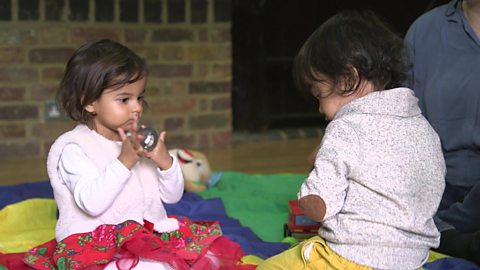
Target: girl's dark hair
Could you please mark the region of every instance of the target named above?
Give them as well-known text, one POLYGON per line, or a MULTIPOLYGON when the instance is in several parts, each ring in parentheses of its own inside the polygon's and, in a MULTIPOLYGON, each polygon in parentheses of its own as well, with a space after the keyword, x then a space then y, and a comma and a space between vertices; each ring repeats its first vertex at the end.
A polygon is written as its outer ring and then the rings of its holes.
POLYGON ((148 70, 146 62, 136 54, 128 48, 116 42, 109 40, 98 40, 89 42, 81 46, 72 56, 69 60, 66 66, 65 73, 56 96, 57 103, 66 113, 72 120, 87 124, 94 116, 84 110, 85 106, 100 98, 105 89, 112 88, 119 88, 127 84, 133 83, 147 76, 148 70))
POLYGON ((312 84, 319 80, 319 72, 331 79, 334 86, 338 86, 342 81, 346 89, 338 89, 340 95, 349 95, 355 92, 363 81, 370 81, 379 90, 389 89, 401 86, 407 77, 407 65, 404 44, 402 38, 393 32, 385 22, 381 20, 371 11, 355 11, 351 10, 340 12, 330 18, 314 31, 301 48, 294 61, 293 74, 295 84, 298 89, 310 93, 312 84))

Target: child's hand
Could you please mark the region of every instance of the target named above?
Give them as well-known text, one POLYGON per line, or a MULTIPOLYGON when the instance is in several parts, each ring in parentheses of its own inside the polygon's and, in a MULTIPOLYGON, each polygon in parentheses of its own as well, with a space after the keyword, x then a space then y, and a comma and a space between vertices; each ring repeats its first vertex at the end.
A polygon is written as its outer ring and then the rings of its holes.
POLYGON ((122 128, 118 128, 117 130, 119 134, 122 141, 122 148, 120 154, 118 158, 130 171, 141 157, 145 155, 145 151, 140 144, 137 133, 137 122, 134 122, 130 131, 126 133, 122 128))
POLYGON ((149 151, 144 151, 144 155, 154 161, 161 170, 166 170, 170 168, 173 162, 173 160, 168 151, 167 147, 165 146, 165 142, 166 132, 162 131, 159 136, 159 139, 157 144, 153 150, 149 151))

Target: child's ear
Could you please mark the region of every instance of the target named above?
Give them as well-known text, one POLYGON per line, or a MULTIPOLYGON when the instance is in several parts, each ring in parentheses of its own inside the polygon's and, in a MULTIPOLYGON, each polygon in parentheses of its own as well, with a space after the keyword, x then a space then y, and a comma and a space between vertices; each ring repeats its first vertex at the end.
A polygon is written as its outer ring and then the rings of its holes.
POLYGON ((84 107, 85 111, 89 112, 89 113, 93 114, 95 113, 94 102, 91 102, 93 103, 87 105, 84 107))
POLYGON ((343 89, 356 89, 361 86, 362 81, 361 83, 360 77, 358 71, 356 67, 348 63, 345 67, 346 74, 343 76, 342 85, 343 89))
POLYGON ((351 78, 351 80, 358 82, 360 78, 358 72, 357 68, 354 66, 350 64, 349 64, 346 66, 349 71, 348 73, 350 78, 351 78))

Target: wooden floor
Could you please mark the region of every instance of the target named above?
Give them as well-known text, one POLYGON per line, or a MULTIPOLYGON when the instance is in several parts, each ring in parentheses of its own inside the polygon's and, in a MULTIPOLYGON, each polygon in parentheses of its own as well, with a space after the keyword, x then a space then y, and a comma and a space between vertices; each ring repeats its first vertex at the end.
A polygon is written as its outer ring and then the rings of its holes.
MULTIPOLYGON (((197 149, 206 155, 214 171, 236 171, 255 174, 290 173, 307 173, 310 167, 306 159, 310 153, 319 143, 319 139, 290 139, 286 140, 255 142, 244 142, 224 147, 207 149, 197 149)), ((47 179, 46 166, 45 160, 0 160, 0 185, 6 185, 27 182, 33 182, 47 179)))

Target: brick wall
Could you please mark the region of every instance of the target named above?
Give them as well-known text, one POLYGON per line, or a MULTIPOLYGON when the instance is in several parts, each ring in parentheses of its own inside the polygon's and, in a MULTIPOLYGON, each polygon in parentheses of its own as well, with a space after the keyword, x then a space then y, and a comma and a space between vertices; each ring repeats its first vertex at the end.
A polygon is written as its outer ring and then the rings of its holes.
POLYGON ((230 0, 1 0, 0 5, 0 159, 21 159, 44 158, 55 137, 74 126, 73 122, 61 116, 57 117, 53 101, 56 89, 62 76, 66 62, 75 49, 88 40, 100 38, 109 38, 125 44, 147 60, 151 68, 146 95, 149 108, 144 115, 144 123, 150 124, 161 130, 168 130, 167 143, 169 147, 192 147, 197 148, 212 147, 228 143, 232 133, 231 96, 231 29, 230 0))

